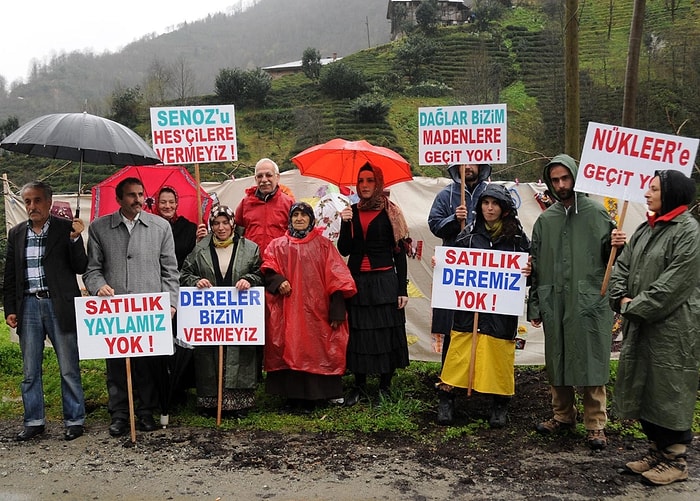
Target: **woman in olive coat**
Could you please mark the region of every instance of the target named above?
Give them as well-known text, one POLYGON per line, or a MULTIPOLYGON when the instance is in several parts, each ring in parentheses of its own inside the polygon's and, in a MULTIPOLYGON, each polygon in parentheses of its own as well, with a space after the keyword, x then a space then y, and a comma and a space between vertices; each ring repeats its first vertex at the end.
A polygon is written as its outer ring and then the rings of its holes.
POLYGON ((624 337, 614 394, 614 407, 617 417, 638 419, 650 442, 650 452, 640 460, 627 463, 626 468, 634 473, 641 474, 646 482, 656 485, 663 485, 687 478, 686 447, 692 440, 692 425, 698 385, 698 371, 700 364, 700 231, 698 223, 688 211, 688 207, 695 199, 695 182, 678 171, 658 171, 645 195, 650 213, 648 220, 635 231, 617 261, 609 285, 609 297, 612 308, 622 314, 624 337))

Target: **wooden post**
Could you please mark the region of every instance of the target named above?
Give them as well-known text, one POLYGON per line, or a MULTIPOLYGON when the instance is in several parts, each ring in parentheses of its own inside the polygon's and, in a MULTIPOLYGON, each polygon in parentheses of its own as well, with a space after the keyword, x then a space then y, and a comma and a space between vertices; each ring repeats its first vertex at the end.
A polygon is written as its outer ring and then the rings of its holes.
POLYGON ((217 419, 216 423, 217 427, 221 425, 222 410, 223 392, 223 378, 224 366, 223 362, 224 354, 224 346, 219 344, 218 378, 218 384, 217 407, 217 419))
MULTIPOLYGON (((465 165, 460 165, 460 171, 461 193, 461 205, 466 206, 465 185, 465 165)), ((466 219, 461 222, 461 229, 463 230, 466 223, 466 219)))
POLYGON ((198 163, 195 163, 195 171, 196 191, 197 213, 198 217, 197 226, 204 222, 203 219, 202 203, 201 194, 200 172, 198 163))
MULTIPOLYGON (((612 247, 603 282, 601 288, 600 292, 601 296, 605 296, 607 289, 613 265, 615 261, 617 253, 617 247, 612 247)), ((625 218, 628 206, 628 200, 624 200, 623 206, 619 220, 618 228, 622 228, 625 218)))
POLYGON ((467 395, 471 396, 474 383, 475 373, 476 351, 477 347, 478 335, 478 323, 479 313, 474 311, 474 319, 472 333, 472 341, 470 359, 469 365, 468 382, 467 395))
POLYGON ((131 370, 130 357, 125 358, 126 370, 127 386, 128 398, 130 425, 131 439, 132 443, 136 443, 135 422, 135 416, 133 394, 133 390, 131 370))

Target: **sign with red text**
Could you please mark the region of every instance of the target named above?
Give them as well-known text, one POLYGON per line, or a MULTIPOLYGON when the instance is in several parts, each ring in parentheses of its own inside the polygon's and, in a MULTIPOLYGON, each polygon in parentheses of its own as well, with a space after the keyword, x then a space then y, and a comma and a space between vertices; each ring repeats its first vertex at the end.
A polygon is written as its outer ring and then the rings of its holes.
POLYGON ((165 355, 172 355, 174 351, 173 342, 170 300, 168 293, 162 293, 120 295, 99 297, 93 296, 75 298, 79 358, 83 360, 87 359, 120 358, 165 355))
POLYGON ((431 307, 436 308, 494 313, 519 316, 523 314, 526 291, 526 278, 522 273, 522 268, 527 264, 528 253, 466 248, 460 248, 437 246, 435 250, 436 265, 434 269, 431 307))
POLYGON ((698 148, 699 140, 690 138, 590 122, 588 127, 580 164, 575 183, 576 191, 589 193, 636 202, 645 203, 645 195, 655 171, 673 169, 690 176, 698 148))
POLYGON ((419 132, 419 165, 466 164, 500 164, 507 163, 507 112, 505 103, 488 105, 437 107, 420 107, 418 112, 419 132))
POLYGON ((237 160, 237 149, 234 105, 211 105, 209 106, 163 107, 150 108, 153 148, 165 165, 226 162, 237 160))
POLYGON ((181 287, 177 320, 177 338, 186 343, 195 346, 218 345, 265 345, 265 293, 263 287, 252 287, 247 290, 239 290, 234 287, 215 287, 200 289, 193 287, 181 287))

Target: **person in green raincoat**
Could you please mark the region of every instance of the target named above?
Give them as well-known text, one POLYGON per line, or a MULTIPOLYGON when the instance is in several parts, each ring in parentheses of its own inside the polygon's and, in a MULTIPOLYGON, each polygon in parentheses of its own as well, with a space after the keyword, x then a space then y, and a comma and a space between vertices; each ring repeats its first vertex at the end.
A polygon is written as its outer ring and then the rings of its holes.
POLYGON ((544 168, 543 177, 556 202, 539 216, 533 228, 531 251, 532 272, 527 315, 533 326, 543 326, 545 338, 545 361, 552 397, 553 417, 537 424, 536 431, 545 434, 555 433, 574 428, 576 423, 575 386, 581 387, 583 394, 584 423, 587 431, 587 444, 596 451, 607 446, 604 430, 607 421, 605 385, 608 381, 613 314, 608 307, 606 298, 600 293, 611 249, 612 231, 617 227, 601 203, 573 190, 578 168, 574 159, 562 153, 554 157, 544 168))
MULTIPOLYGON (((263 278, 260 268, 262 261, 258 246, 235 231, 234 212, 227 206, 220 205, 212 208, 209 221, 212 232, 197 243, 185 260, 181 271, 180 284, 187 287, 208 288, 213 286, 234 287, 239 290, 247 290, 252 286, 263 285, 263 278)), ((222 412, 230 416, 241 416, 254 406, 257 383, 258 351, 255 346, 224 346, 222 412)), ((216 415, 218 407, 218 346, 199 346, 194 349, 194 363, 198 410, 205 415, 216 415)))
POLYGON ((688 478, 686 450, 693 437, 692 428, 698 383, 698 371, 700 364, 700 227, 687 208, 695 199, 696 183, 677 170, 657 171, 645 195, 649 211, 648 222, 642 224, 633 234, 628 245, 617 260, 609 285, 609 300, 612 308, 623 315, 623 342, 615 387, 613 407, 617 417, 628 419, 637 418, 650 442, 649 452, 642 459, 625 464, 627 470, 642 475, 644 481, 654 485, 664 485, 688 478))

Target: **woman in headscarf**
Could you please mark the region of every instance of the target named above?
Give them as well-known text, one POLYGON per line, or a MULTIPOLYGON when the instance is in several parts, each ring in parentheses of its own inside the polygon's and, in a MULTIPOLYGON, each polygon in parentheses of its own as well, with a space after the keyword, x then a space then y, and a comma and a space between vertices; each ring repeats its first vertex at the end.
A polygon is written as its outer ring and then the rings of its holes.
POLYGON ((384 193, 384 183, 382 170, 368 163, 359 169, 356 188, 360 201, 341 211, 342 223, 337 247, 342 256, 349 256, 348 265, 356 284, 358 293, 350 299, 349 316, 350 335, 347 353, 347 367, 354 373, 355 387, 346 398, 346 405, 355 405, 366 392, 367 375, 379 374, 379 389, 381 394, 388 395, 392 378, 396 369, 408 366, 409 361, 405 325, 405 307, 408 302, 407 285, 407 265, 406 252, 409 245, 407 224, 401 211, 384 193))
MULTIPOLYGON (((233 210, 226 206, 216 206, 210 211, 210 225, 212 232, 200 241, 186 259, 181 272, 180 282, 182 286, 202 288, 232 286, 239 290, 247 290, 252 286, 261 286, 263 281, 260 269, 261 261, 258 246, 252 242, 238 235, 235 230, 233 210)), ((222 410, 231 415, 239 415, 254 406, 257 383, 257 353, 256 346, 226 346, 224 350, 224 387, 222 405, 222 410)), ((197 393, 197 406, 203 413, 213 415, 216 411, 218 403, 218 347, 197 346, 194 351, 196 389, 197 393)))
MULTIPOLYGON (((474 369, 473 390, 492 395, 492 406, 489 422, 492 428, 504 427, 507 421, 507 407, 515 391, 514 373, 515 351, 515 338, 517 334, 518 316, 480 312, 478 318, 478 331, 480 335, 474 369)), ((521 225, 511 195, 505 187, 492 183, 484 189, 476 205, 476 217, 472 226, 464 229, 457 237, 455 245, 462 247, 515 252, 529 252, 530 242, 521 225)), ((449 424, 453 422, 455 388, 468 388, 474 323, 474 311, 456 311, 450 335, 451 339, 437 387, 439 398, 437 424, 449 424)), ((522 271, 525 276, 529 275, 530 269, 528 264, 522 271)))
POLYGON ((198 225, 184 217, 178 214, 179 198, 177 191, 172 186, 163 186, 159 191, 156 198, 155 213, 159 215, 170 222, 175 244, 175 249, 178 266, 178 269, 181 269, 185 259, 194 247, 197 241, 202 239, 207 233, 206 226, 203 224, 198 225))
POLYGON ((268 312, 265 350, 266 392, 287 398, 288 407, 310 410, 323 401, 340 398, 343 393, 342 380, 346 367, 346 351, 348 339, 345 300, 356 293, 354 281, 344 261, 329 239, 323 237, 321 229, 315 229, 314 210, 307 203, 297 202, 290 207, 288 233, 271 241, 264 253, 264 262, 261 269, 265 277, 268 312))
POLYGON ((628 471, 642 475, 644 481, 653 485, 664 485, 688 478, 686 458, 687 448, 693 437, 691 430, 694 416, 700 363, 700 231, 698 223, 687 208, 695 199, 696 186, 693 180, 674 170, 656 171, 645 195, 649 211, 648 220, 635 231, 616 262, 609 285, 609 298, 612 308, 623 316, 623 341, 615 386, 613 407, 618 418, 638 419, 650 443, 649 451, 642 459, 625 464, 628 471))

